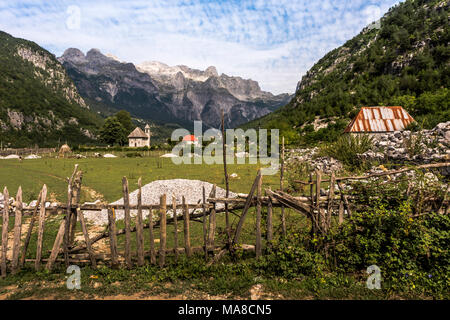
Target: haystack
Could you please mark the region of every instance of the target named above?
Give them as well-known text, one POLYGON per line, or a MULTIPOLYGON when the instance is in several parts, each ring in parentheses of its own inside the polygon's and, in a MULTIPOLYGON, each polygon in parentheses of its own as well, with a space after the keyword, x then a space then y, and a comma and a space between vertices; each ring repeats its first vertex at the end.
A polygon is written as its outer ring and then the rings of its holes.
POLYGON ((72 152, 70 148, 67 144, 63 144, 65 145, 62 145, 59 151, 59 155, 65 157, 65 155, 72 152))

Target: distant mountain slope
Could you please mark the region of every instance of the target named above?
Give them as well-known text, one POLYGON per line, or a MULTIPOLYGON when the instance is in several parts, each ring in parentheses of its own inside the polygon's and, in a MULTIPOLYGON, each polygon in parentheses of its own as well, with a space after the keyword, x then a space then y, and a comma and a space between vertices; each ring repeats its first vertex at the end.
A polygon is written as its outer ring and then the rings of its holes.
POLYGON ((211 67, 204 71, 191 69, 185 66, 170 67, 159 62, 148 62, 136 67, 132 64, 123 62, 110 55, 104 55, 96 49, 91 49, 85 56, 80 50, 71 48, 67 50, 58 60, 63 64, 74 81, 81 95, 88 101, 94 101, 93 105, 101 109, 127 109, 133 116, 159 123, 177 123, 187 127, 192 126, 194 120, 203 120, 206 126, 218 126, 220 122, 220 112, 223 108, 226 115, 227 126, 232 127, 236 126, 267 114, 288 102, 292 98, 288 95, 273 96, 272 94, 261 91, 257 82, 224 75, 219 76, 215 68, 211 67))
MULTIPOLYGON (((313 125, 317 128, 318 118, 332 120, 334 135, 341 131, 347 122, 361 106, 388 105, 403 105, 418 122, 430 128, 439 122, 450 120, 450 97, 448 88, 450 83, 449 14, 449 1, 425 0, 408 0, 390 9, 381 20, 381 29, 373 28, 366 28, 358 35, 339 48, 333 50, 315 64, 299 82, 294 99, 286 106, 267 116, 249 123, 243 127, 253 127, 280 128, 290 141, 305 142, 303 137, 309 135, 313 125)), ((315 135, 317 139, 327 138, 326 128, 321 135, 315 135)))
POLYGON ((90 142, 94 137, 94 132, 100 121, 95 114, 91 112, 85 102, 78 93, 75 86, 62 66, 53 55, 33 42, 16 38, 4 32, 0 32, 0 139, 4 146, 10 144, 17 147, 33 146, 37 144, 41 146, 48 146, 55 145, 59 142, 79 143, 90 142))

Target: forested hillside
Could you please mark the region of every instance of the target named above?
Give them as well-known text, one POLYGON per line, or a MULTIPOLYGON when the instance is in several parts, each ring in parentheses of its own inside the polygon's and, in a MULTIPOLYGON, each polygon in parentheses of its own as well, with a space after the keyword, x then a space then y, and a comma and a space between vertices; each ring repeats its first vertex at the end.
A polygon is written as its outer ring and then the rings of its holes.
POLYGON ((299 82, 295 97, 288 105, 269 115, 249 123, 245 127, 279 128, 289 143, 313 143, 324 140, 330 141, 336 138, 361 106, 392 105, 400 105, 406 108, 419 124, 428 129, 441 122, 450 120, 449 69, 450 50, 449 45, 449 1, 427 0, 408 0, 390 9, 381 20, 381 28, 365 28, 361 33, 338 48, 330 52, 316 63, 299 82), (318 118, 325 119, 319 131, 318 118))
POLYGON ((95 138, 95 131, 102 121, 95 113, 91 112, 86 104, 77 91, 75 86, 62 66, 53 55, 33 42, 13 37, 6 33, 0 31, 0 140, 4 146, 21 147, 38 146, 54 146, 59 143, 86 143, 95 138))

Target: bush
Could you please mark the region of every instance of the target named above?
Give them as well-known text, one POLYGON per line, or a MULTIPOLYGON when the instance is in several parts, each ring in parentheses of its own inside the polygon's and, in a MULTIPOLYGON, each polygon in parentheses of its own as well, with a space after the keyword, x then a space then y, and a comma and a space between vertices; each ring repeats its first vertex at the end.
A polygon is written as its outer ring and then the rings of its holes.
POLYGON ((383 287, 398 292, 409 291, 413 289, 422 293, 443 295, 450 284, 450 255, 447 249, 450 245, 450 219, 448 215, 430 214, 413 220, 410 202, 405 202, 396 210, 388 210, 382 206, 378 208, 367 212, 354 214, 333 237, 337 244, 335 251, 337 266, 337 270, 341 272, 361 272, 371 265, 376 265, 380 268, 383 281, 383 287))
POLYGON ((362 135, 342 135, 336 142, 329 145, 323 148, 321 152, 322 153, 329 156, 341 161, 345 165, 351 169, 355 169, 356 168, 361 169, 364 163, 357 155, 362 154, 372 149, 373 145, 373 138, 366 134, 362 135))

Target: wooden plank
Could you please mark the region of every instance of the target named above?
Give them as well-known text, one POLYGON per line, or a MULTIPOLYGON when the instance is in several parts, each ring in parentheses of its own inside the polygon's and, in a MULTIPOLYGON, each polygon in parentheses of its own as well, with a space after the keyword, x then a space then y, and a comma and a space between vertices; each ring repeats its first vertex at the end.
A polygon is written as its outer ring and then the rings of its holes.
POLYGON ((320 207, 320 201, 321 197, 320 196, 320 192, 322 180, 322 171, 320 170, 316 170, 316 192, 315 203, 316 209, 318 213, 319 223, 323 231, 324 229, 325 231, 325 225, 326 221, 325 212, 320 207))
POLYGON ((138 193, 137 198, 138 208, 136 218, 136 232, 137 254, 138 260, 137 262, 138 266, 143 266, 145 262, 144 259, 144 247, 143 226, 142 203, 142 180, 143 179, 139 178, 138 183, 138 193))
POLYGON ((260 175, 259 178, 257 188, 257 197, 256 218, 256 246, 255 244, 256 256, 258 258, 260 258, 262 254, 262 245, 261 224, 261 216, 262 206, 261 202, 262 188, 262 175, 260 175))
POLYGON ((336 181, 335 179, 335 175, 334 170, 331 174, 331 179, 329 191, 328 195, 327 218, 326 228, 328 231, 331 227, 332 215, 333 206, 334 202, 335 190, 335 185, 336 181))
POLYGON ((13 252, 12 255, 12 274, 14 274, 18 271, 19 263, 20 242, 21 238, 22 224, 22 210, 23 206, 22 199, 22 189, 20 185, 16 197, 15 223, 14 228, 13 252))
POLYGON ((45 222, 45 213, 46 209, 45 206, 47 194, 47 187, 48 186, 44 185, 42 191, 42 197, 39 215, 38 225, 37 246, 36 253, 35 266, 35 270, 38 271, 40 270, 40 266, 42 255, 43 234, 44 230, 45 222))
POLYGON ((150 260, 151 264, 156 264, 156 253, 154 239, 154 231, 153 224, 154 226, 153 217, 153 210, 150 210, 149 213, 149 232, 150 252, 150 260))
POLYGON ((71 176, 68 180, 67 201, 67 211, 65 219, 65 227, 64 232, 63 247, 65 263, 66 267, 70 266, 69 265, 69 258, 68 254, 69 238, 70 234, 69 234, 71 215, 72 217, 72 211, 71 207, 73 203, 72 204, 73 190, 73 180, 78 170, 78 164, 76 164, 74 168, 74 170, 71 176))
MULTIPOLYGON (((284 192, 284 180, 285 160, 285 141, 283 136, 282 138, 282 146, 281 159, 280 180, 280 190, 284 192)), ((286 223, 285 208, 282 204, 281 207, 281 215, 282 233, 283 237, 286 237, 287 232, 286 223)), ((272 202, 269 200, 270 205, 272 206, 272 202)))
POLYGON ((187 257, 190 257, 192 254, 190 239, 190 221, 189 210, 187 206, 186 205, 185 198, 183 195, 182 199, 182 203, 184 206, 183 214, 184 224, 184 236, 185 250, 187 257))
POLYGON ((2 248, 1 271, 1 276, 2 278, 6 277, 7 273, 7 259, 8 237, 9 215, 9 193, 7 188, 5 187, 3 191, 4 203, 3 213, 2 226, 2 248))
POLYGON ((343 223, 344 219, 344 206, 343 201, 340 201, 339 204, 339 216, 338 221, 340 226, 343 223))
MULTIPOLYGON (((82 172, 80 170, 75 176, 74 181, 72 201, 72 205, 77 207, 78 209, 81 195, 82 176, 82 172)), ((76 210, 72 210, 72 213, 70 221, 69 238, 69 246, 72 246, 75 238, 76 227, 77 223, 77 217, 78 211, 76 210)))
POLYGON ((272 246, 273 236, 273 209, 272 202, 270 201, 268 202, 267 211, 267 243, 268 247, 271 247, 272 246))
POLYGON ((61 223, 56 237, 52 248, 50 256, 47 261, 46 268, 47 270, 51 271, 55 262, 60 251, 60 248, 63 242, 63 238, 65 234, 66 220, 64 219, 61 223))
POLYGON ((39 206, 41 202, 42 192, 42 190, 41 190, 38 197, 32 216, 31 216, 29 225, 25 239, 21 257, 20 260, 20 266, 22 269, 25 263, 25 262, 27 250, 30 242, 33 229, 36 219, 37 219, 39 206))
POLYGON ((341 199, 343 200, 344 206, 347 211, 349 217, 351 217, 352 214, 351 211, 348 200, 347 195, 344 194, 344 191, 343 186, 341 182, 337 182, 341 195, 341 199))
MULTIPOLYGON (((208 247, 210 247, 214 248, 215 237, 216 223, 216 208, 214 203, 213 207, 210 208, 209 223, 208 243, 208 247)), ((211 196, 215 198, 216 190, 216 185, 214 185, 211 191, 211 196)))
POLYGON ((167 214, 166 203, 166 194, 165 194, 161 196, 160 197, 160 239, 159 260, 159 266, 162 267, 165 265, 166 249, 167 230, 166 225, 167 214))
POLYGON ((131 249, 131 233, 130 229, 131 225, 131 220, 129 202, 129 190, 128 181, 126 177, 123 177, 122 184, 123 190, 124 206, 125 210, 124 208, 125 215, 124 213, 125 231, 125 261, 128 268, 132 268, 131 249))
POLYGON ((116 227, 116 220, 114 210, 114 208, 109 208, 108 210, 109 232, 110 243, 111 259, 111 264, 113 268, 117 267, 119 263, 118 262, 117 244, 116 227))
POLYGON ((91 243, 89 236, 87 227, 84 216, 84 213, 79 210, 81 209, 77 209, 77 215, 79 216, 80 224, 81 224, 82 230, 86 244, 86 246, 90 259, 92 267, 95 268, 97 267, 97 263, 96 260, 95 255, 92 248, 91 243))
POLYGON ((238 243, 245 219, 248 211, 250 207, 252 201, 253 195, 258 185, 260 178, 262 175, 261 170, 259 170, 256 177, 254 181, 246 202, 240 219, 237 226, 232 244, 233 247, 238 243))
MULTIPOLYGON (((224 174, 226 189, 226 198, 230 197, 229 196, 229 179, 227 171, 226 147, 226 139, 224 119, 224 112, 222 108, 221 113, 221 120, 222 134, 223 154, 224 174)), ((229 214, 228 205, 229 204, 225 203, 225 216, 226 222, 227 244, 231 246, 231 228, 229 218, 229 214)))
POLYGON ((203 227, 203 241, 204 247, 205 261, 207 261, 208 257, 208 249, 207 244, 208 238, 207 229, 206 210, 206 191, 204 185, 202 189, 203 215, 203 221, 202 219, 203 227))
POLYGON ((178 225, 177 210, 176 197, 174 196, 172 196, 172 209, 173 213, 174 231, 174 239, 175 257, 175 262, 179 261, 178 260, 178 236, 178 225))

